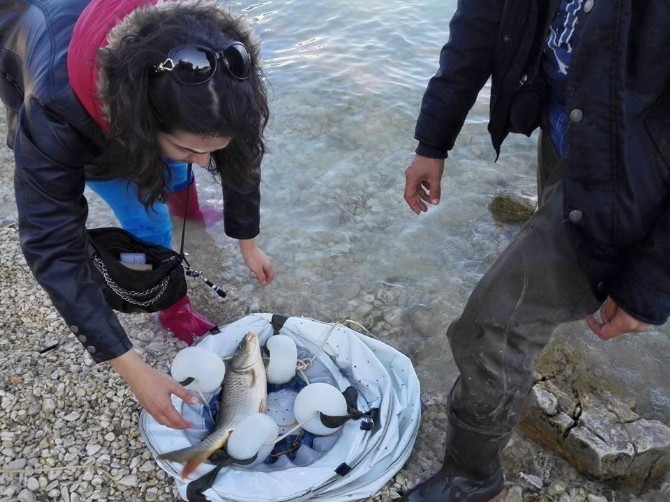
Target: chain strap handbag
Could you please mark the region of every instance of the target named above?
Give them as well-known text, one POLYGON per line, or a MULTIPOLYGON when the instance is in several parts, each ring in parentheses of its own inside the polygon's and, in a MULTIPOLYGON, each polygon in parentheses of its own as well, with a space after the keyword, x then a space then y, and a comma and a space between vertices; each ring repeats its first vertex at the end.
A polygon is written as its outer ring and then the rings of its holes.
POLYGON ((136 238, 124 229, 113 227, 88 229, 93 268, 103 286, 103 292, 108 303, 115 310, 126 313, 147 313, 160 311, 174 304, 188 292, 180 254, 171 249, 148 243, 136 238), (135 255, 144 255, 146 269, 140 270, 133 268, 121 261, 121 253, 131 253, 135 255))
MULTIPOLYGON (((188 194, 185 203, 185 211, 179 252, 162 246, 149 243, 137 238, 127 231, 117 227, 88 228, 90 258, 94 266, 93 271, 102 286, 106 301, 115 310, 125 313, 150 313, 163 310, 173 305, 187 293, 186 275, 201 279, 222 298, 226 296, 225 292, 206 278, 198 271, 192 269, 185 257, 184 248, 188 194), (128 257, 142 257, 141 263, 123 260, 128 257)), ((188 178, 191 179, 192 165, 188 164, 188 178)))

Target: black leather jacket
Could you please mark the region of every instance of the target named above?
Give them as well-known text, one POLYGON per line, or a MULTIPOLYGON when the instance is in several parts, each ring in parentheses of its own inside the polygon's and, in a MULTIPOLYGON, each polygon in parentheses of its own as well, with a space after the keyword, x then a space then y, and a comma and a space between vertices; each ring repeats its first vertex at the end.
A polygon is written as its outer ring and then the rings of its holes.
MULTIPOLYGON (((589 275, 594 293, 601 300, 608 294, 627 312, 643 322, 662 325, 670 314, 670 109, 670 3, 627 0, 596 0, 586 2, 584 25, 571 63, 566 103, 571 123, 568 133, 568 152, 564 184, 564 212, 567 231, 579 259, 589 275)), ((512 0, 460 0, 450 26, 450 39, 441 52, 439 71, 430 81, 424 96, 415 134, 418 141, 417 153, 434 158, 446 158, 477 95, 488 78, 492 76, 492 94, 489 130, 496 151, 510 130, 510 103, 527 75, 534 48, 542 37, 542 1, 512 0)))
MULTIPOLYGON (((19 217, 19 236, 24 255, 33 273, 71 329, 96 361, 105 361, 125 353, 132 345, 112 310, 106 303, 99 285, 94 278, 88 256, 86 227, 88 208, 84 194, 85 182, 103 147, 104 133, 77 100, 68 81, 66 58, 73 26, 89 0, 21 0, 0 3, 0 96, 8 111, 9 125, 8 144, 15 150, 15 191, 19 217)), ((251 192, 239 193, 224 184, 224 200, 226 233, 233 238, 253 238, 258 232, 260 194, 257 185, 251 192)))

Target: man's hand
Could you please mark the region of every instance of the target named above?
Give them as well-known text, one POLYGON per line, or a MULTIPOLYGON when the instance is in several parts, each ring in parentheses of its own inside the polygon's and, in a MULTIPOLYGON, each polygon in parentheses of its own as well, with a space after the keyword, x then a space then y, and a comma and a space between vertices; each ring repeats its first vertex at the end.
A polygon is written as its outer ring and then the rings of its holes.
POLYGON ((197 399, 175 380, 168 375, 153 368, 144 362, 135 351, 132 349, 123 355, 109 361, 110 364, 127 383, 136 397, 140 405, 160 424, 176 429, 184 429, 194 426, 191 422, 186 421, 176 410, 171 401, 172 393, 191 405, 196 403, 197 399))
POLYGON ((614 338, 624 333, 632 333, 643 332, 648 328, 648 324, 639 321, 631 316, 622 309, 608 296, 599 309, 600 317, 598 321, 594 315, 590 315, 585 319, 589 327, 599 338, 606 340, 614 338))
POLYGON ((416 155, 405 172, 406 180, 404 192, 404 198, 412 211, 416 214, 427 211, 428 208, 426 202, 435 205, 439 204, 441 193, 441 179, 443 174, 445 162, 444 159, 434 159, 416 155))

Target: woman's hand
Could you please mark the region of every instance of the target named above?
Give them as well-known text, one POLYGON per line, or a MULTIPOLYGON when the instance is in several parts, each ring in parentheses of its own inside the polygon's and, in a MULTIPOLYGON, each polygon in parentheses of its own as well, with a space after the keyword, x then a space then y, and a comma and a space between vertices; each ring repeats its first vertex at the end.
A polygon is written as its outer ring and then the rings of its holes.
POLYGON ((445 162, 444 159, 434 159, 418 155, 416 155, 405 172, 406 180, 404 192, 404 199, 414 213, 419 214, 428 210, 426 202, 435 205, 439 204, 441 193, 441 179, 443 174, 445 162))
POLYGON ((275 275, 274 267, 270 259, 256 244, 255 239, 247 239, 243 240, 239 240, 240 249, 245 263, 261 285, 265 286, 271 283, 275 275))
POLYGON ((614 338, 624 333, 643 332, 648 328, 648 324, 642 322, 634 318, 622 309, 608 296, 599 309, 600 317, 599 321, 594 315, 590 315, 585 319, 589 327, 599 338, 606 340, 614 338))
POLYGON ((108 362, 127 383, 142 407, 160 424, 175 429, 184 429, 194 426, 191 422, 186 421, 177 411, 171 401, 171 395, 173 394, 190 404, 195 404, 198 400, 175 380, 168 375, 153 368, 144 362, 132 348, 131 350, 122 355, 108 362))

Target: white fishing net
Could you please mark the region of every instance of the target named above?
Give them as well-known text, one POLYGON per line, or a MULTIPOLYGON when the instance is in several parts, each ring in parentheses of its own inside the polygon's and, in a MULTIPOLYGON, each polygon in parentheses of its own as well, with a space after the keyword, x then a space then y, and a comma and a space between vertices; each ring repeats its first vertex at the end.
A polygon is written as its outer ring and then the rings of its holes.
POLYGON ((253 314, 227 325, 220 326, 217 334, 205 337, 198 345, 225 357, 232 355, 243 336, 250 331, 257 333, 263 346, 274 334, 290 336, 297 346, 299 371, 289 383, 268 385, 268 413, 280 426, 280 435, 290 434, 275 445, 269 458, 250 466, 232 465, 220 468, 209 462, 201 464, 188 479, 181 479, 181 464, 158 459, 158 455, 198 443, 213 428, 218 406, 218 390, 205 396, 210 406, 185 404, 175 396, 172 403, 196 426, 184 432, 161 426, 148 414, 142 412, 140 429, 159 466, 172 476, 183 499, 191 501, 297 501, 301 500, 354 501, 371 497, 402 467, 412 449, 420 421, 419 382, 409 359, 388 345, 341 324, 334 324, 290 316, 276 334, 271 314, 253 314), (350 387, 355 388, 353 403, 362 416, 348 420, 336 432, 328 435, 314 435, 296 426, 292 402, 305 385, 318 382, 329 384, 343 392, 350 387))

